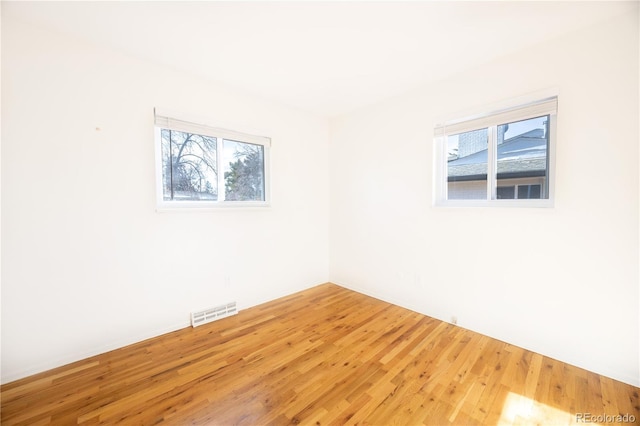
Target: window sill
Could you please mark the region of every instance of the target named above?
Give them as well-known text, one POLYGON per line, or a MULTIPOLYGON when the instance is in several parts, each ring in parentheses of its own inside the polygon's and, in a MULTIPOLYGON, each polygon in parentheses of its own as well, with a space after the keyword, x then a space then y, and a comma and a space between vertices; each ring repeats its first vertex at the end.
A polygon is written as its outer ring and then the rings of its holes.
POLYGON ((223 211, 234 210, 232 211, 244 210, 263 211, 270 210, 271 205, 267 202, 224 202, 220 203, 204 202, 174 202, 170 203, 162 203, 157 205, 156 212, 161 213, 186 212, 198 212, 202 213, 206 212, 223 211))
POLYGON ((519 200, 507 199, 505 200, 443 200, 437 201, 432 205, 435 207, 474 208, 480 207, 501 208, 554 208, 554 201, 551 199, 523 199, 519 200))

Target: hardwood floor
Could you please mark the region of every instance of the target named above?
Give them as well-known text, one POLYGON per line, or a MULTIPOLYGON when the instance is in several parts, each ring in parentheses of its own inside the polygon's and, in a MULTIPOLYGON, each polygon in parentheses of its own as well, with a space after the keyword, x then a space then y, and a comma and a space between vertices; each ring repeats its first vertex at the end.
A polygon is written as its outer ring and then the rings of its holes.
POLYGON ((1 386, 1 425, 142 424, 202 425, 325 424, 426 425, 463 424, 571 424, 584 422, 587 412, 602 423, 625 419, 595 417, 627 415, 626 420, 640 422, 640 389, 331 284, 327 284, 243 311, 238 315, 193 329, 187 328, 1 386))

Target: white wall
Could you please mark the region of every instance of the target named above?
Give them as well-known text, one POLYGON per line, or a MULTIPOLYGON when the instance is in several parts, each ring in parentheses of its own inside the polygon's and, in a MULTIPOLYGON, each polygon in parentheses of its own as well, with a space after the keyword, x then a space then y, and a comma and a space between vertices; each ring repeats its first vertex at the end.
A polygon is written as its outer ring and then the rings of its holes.
POLYGON ((331 135, 331 177, 330 280, 446 321, 456 315, 459 325, 634 385, 640 385, 639 353, 638 194, 639 99, 638 94, 638 15, 633 13, 525 50, 424 88, 332 121, 331 135), (437 119, 555 86, 559 91, 556 199, 554 209, 482 208, 432 208, 432 134, 437 119))
POLYGON ((213 83, 135 59, 107 49, 24 24, 4 13, 2 24, 2 246, 2 378, 4 382, 188 325, 190 312, 236 299, 241 309, 328 281, 328 121, 221 87, 213 83), (194 115, 213 117, 212 125, 236 123, 239 131, 254 129, 272 138, 272 207, 268 209, 219 211, 204 213, 156 213, 153 116, 154 105, 194 115))

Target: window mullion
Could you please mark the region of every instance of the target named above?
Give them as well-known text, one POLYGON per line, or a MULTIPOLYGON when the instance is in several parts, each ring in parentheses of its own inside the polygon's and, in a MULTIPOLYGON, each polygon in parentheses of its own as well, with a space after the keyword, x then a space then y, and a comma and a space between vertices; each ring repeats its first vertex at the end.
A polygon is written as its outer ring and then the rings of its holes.
POLYGON ((497 200, 497 172, 496 174, 497 166, 497 126, 493 125, 488 127, 488 138, 487 161, 487 192, 489 200, 497 200))

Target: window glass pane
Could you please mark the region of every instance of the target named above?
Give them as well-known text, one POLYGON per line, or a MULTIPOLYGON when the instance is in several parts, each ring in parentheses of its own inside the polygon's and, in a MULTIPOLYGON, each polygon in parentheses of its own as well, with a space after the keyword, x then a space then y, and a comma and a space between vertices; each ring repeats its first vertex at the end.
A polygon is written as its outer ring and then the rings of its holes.
POLYGON ((213 201, 217 200, 217 189, 216 138, 184 132, 162 129, 161 138, 163 185, 163 199, 180 201, 195 200, 208 200, 213 201))
POLYGON ((447 137, 447 199, 487 199, 487 161, 488 133, 487 128, 453 135, 447 137))
POLYGON ((546 189, 548 178, 548 133, 549 115, 510 123, 497 126, 497 178, 499 187, 501 180, 507 179, 518 186, 518 198, 548 198, 546 189), (538 187, 538 192, 532 192, 526 187, 533 182, 542 182, 542 185, 532 185, 538 187), (519 194, 522 187, 522 196, 519 194))
POLYGON ((166 201, 172 199, 171 180, 171 162, 170 139, 170 131, 166 129, 161 129, 161 145, 162 167, 162 177, 163 199, 166 201))
POLYGON ((223 154, 225 189, 225 201, 265 201, 264 159, 264 146, 228 140, 223 140, 223 154))
POLYGON ((514 199, 515 197, 515 186, 504 186, 502 187, 497 187, 497 198, 500 199, 514 199))
POLYGON ((518 199, 539 199, 541 195, 541 185, 518 185, 518 199))

